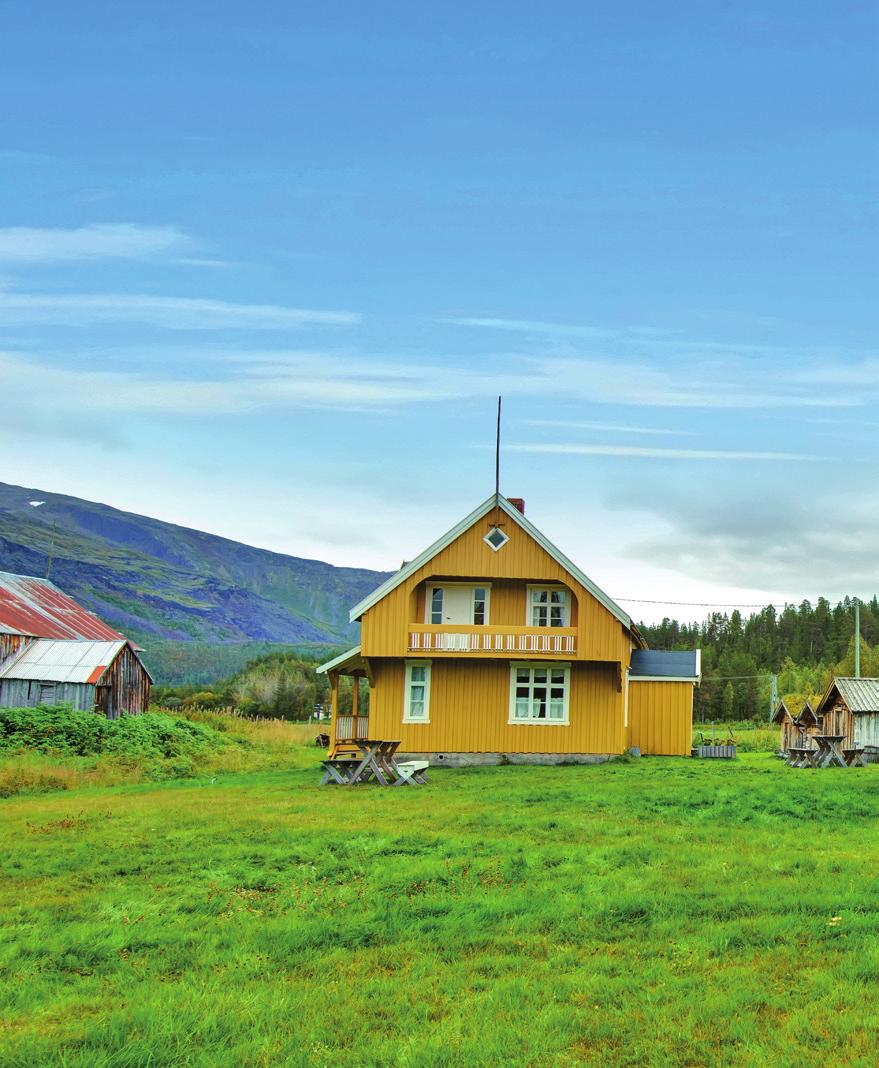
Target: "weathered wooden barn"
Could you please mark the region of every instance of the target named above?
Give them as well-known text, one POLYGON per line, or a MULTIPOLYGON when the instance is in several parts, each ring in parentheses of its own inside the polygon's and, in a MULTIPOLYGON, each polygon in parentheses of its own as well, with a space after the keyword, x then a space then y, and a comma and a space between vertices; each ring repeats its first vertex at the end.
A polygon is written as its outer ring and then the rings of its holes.
POLYGON ((821 700, 816 711, 818 716, 823 718, 823 734, 843 735, 842 747, 849 748, 879 746, 879 678, 838 677, 833 679, 821 700))
POLYGON ((113 719, 124 713, 137 714, 148 709, 152 679, 134 644, 45 579, 0 572, 0 707, 27 707, 43 704, 70 703, 78 709, 93 709, 113 719))
POLYGON ((780 727, 780 749, 785 750, 791 747, 807 747, 811 745, 810 738, 814 734, 822 732, 822 719, 817 715, 810 702, 806 701, 802 709, 797 715, 793 715, 786 702, 781 699, 776 708, 772 722, 780 727))

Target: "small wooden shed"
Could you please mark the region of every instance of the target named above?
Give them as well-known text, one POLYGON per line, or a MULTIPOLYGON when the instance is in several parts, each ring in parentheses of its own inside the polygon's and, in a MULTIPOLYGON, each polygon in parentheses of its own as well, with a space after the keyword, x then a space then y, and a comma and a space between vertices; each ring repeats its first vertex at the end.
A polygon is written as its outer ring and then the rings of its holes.
POLYGON ((823 716, 823 733, 844 736, 843 747, 879 746, 879 678, 836 677, 832 681, 820 702, 816 711, 819 717, 823 716))
POLYGON ((101 641, 35 639, 0 666, 0 707, 32 707, 43 704, 70 704, 77 709, 95 711, 113 720, 123 714, 138 714, 147 710, 152 679, 134 647, 127 640, 101 641))
POLYGON ((798 745, 799 732, 792 715, 785 701, 781 699, 778 704, 772 719, 772 723, 780 727, 780 748, 785 751, 792 746, 798 745))

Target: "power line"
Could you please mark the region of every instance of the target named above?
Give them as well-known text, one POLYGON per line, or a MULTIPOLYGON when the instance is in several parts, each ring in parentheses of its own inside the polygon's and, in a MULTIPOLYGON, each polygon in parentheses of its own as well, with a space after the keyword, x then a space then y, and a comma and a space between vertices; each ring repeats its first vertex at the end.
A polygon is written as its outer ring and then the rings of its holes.
MULTIPOLYGON (((687 602, 667 600, 655 600, 640 598, 614 596, 612 600, 641 604, 650 604, 672 606, 716 608, 765 608, 770 607, 782 609, 789 607, 799 607, 794 601, 779 603, 766 602, 752 603, 720 602, 687 602)), ((846 599, 842 599, 834 604, 827 603, 831 609, 844 604, 846 599)), ((804 598, 814 607, 817 602, 804 598)))

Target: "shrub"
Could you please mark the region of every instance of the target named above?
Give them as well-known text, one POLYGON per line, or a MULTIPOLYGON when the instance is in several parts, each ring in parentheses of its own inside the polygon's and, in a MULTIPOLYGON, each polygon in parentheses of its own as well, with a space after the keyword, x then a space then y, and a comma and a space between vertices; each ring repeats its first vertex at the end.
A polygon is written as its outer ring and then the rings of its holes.
POLYGON ((76 710, 66 705, 28 708, 0 708, 0 751, 11 752, 26 750, 83 756, 106 753, 119 757, 171 759, 188 757, 220 748, 227 743, 223 736, 209 726, 161 713, 152 712, 110 720, 92 712, 76 710))

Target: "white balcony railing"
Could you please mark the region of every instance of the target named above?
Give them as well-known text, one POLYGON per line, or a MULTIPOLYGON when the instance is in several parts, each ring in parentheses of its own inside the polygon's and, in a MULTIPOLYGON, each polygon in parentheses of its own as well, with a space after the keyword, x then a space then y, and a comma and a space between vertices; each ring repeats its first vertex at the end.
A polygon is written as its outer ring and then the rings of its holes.
POLYGON ((534 629, 522 628, 494 628, 476 627, 469 629, 440 629, 433 627, 420 627, 409 631, 409 652, 518 655, 522 654, 555 655, 574 655, 576 651, 576 631, 571 628, 534 629))

